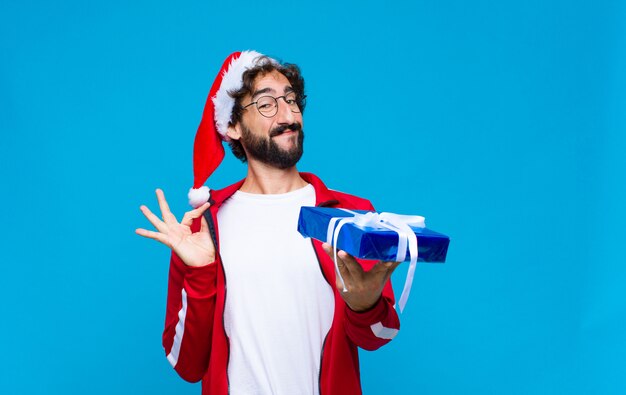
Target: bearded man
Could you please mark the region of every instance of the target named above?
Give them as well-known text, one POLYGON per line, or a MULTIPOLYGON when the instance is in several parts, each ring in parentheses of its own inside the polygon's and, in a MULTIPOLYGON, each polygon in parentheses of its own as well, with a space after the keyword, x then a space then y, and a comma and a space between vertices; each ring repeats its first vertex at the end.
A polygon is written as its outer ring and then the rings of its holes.
POLYGON ((301 236, 296 229, 301 206, 319 206, 374 210, 369 200, 328 189, 314 174, 297 172, 296 164, 302 155, 304 138, 302 113, 305 106, 304 81, 297 66, 282 63, 253 51, 231 53, 224 63, 211 89, 196 138, 194 152, 194 188, 190 192, 190 201, 195 209, 187 212, 179 223, 171 212, 162 191, 156 190, 162 220, 143 205, 140 209, 158 231, 136 229, 139 235, 160 241, 172 249, 163 344, 168 360, 183 379, 193 382, 202 380, 202 394, 324 394, 361 394, 361 388, 357 347, 372 351, 390 341, 398 332, 399 322, 394 306, 394 297, 389 278, 399 263, 359 261, 340 250, 337 265, 346 287, 338 283, 330 246, 301 236), (221 140, 227 140, 235 156, 248 164, 247 178, 223 189, 210 191, 202 186, 224 156, 221 140))

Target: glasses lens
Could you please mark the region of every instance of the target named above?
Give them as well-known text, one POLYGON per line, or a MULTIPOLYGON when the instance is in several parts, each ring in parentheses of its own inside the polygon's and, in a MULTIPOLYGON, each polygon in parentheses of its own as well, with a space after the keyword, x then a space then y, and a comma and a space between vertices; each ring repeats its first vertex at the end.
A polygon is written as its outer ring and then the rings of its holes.
POLYGON ((296 112, 299 113, 300 111, 298 104, 297 96, 295 92, 293 92, 286 95, 285 96, 285 101, 289 106, 292 112, 296 112))
POLYGON ((257 102, 257 106, 258 110, 262 115, 267 116, 273 116, 276 112, 277 108, 277 104, 276 99, 270 96, 264 96, 259 98, 257 102))

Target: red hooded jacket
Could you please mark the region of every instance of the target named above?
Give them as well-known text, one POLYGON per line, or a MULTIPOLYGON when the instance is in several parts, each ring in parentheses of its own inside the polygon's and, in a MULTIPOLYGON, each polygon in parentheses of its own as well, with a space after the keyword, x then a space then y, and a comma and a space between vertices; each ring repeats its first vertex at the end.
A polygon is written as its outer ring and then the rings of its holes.
MULTIPOLYGON (((217 213, 222 203, 241 187, 243 180, 221 190, 214 190, 211 194, 211 207, 205 214, 217 252, 215 262, 206 266, 197 268, 186 265, 173 253, 170 266, 166 315, 163 344, 168 359, 182 378, 191 382, 202 380, 202 395, 224 395, 229 393, 229 379, 227 375, 229 356, 229 340, 225 334, 223 318, 226 294, 226 280, 219 252, 219 236, 217 213)), ((321 242, 311 239, 323 274, 334 291, 335 304, 333 322, 323 344, 319 380, 320 395, 341 395, 362 394, 361 388, 357 347, 369 350, 374 350, 389 342, 399 331, 399 319, 394 307, 394 297, 390 281, 385 285, 381 298, 375 306, 365 312, 353 312, 345 303, 335 285, 336 276, 334 263, 321 247, 321 242)), ((315 188, 317 206, 373 210, 373 206, 368 200, 328 189, 315 175, 301 172, 301 177, 315 188)), ((376 262, 359 260, 362 266, 367 270, 376 262)), ((197 232, 201 224, 199 220, 192 225, 192 231, 197 232)))

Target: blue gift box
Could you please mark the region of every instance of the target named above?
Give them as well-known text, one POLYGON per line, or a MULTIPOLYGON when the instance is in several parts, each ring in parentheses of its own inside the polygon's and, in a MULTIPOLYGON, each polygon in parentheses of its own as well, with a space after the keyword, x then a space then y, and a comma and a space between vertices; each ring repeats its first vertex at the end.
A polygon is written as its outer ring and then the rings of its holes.
MULTIPOLYGON (((337 248, 345 251, 351 255, 359 258, 388 261, 395 261, 397 256, 399 236, 395 231, 370 227, 362 227, 352 223, 347 223, 340 229, 337 241, 337 248)), ((354 217, 350 212, 335 208, 311 207, 301 207, 297 230, 305 237, 311 237, 323 242, 327 242, 328 228, 332 218, 354 217)), ((410 226, 417 237, 418 243, 418 261, 444 263, 449 243, 449 237, 445 235, 426 228, 410 226)), ((368 211, 358 210, 349 210, 364 215, 368 211)), ((410 258, 407 246, 406 261, 410 258)))

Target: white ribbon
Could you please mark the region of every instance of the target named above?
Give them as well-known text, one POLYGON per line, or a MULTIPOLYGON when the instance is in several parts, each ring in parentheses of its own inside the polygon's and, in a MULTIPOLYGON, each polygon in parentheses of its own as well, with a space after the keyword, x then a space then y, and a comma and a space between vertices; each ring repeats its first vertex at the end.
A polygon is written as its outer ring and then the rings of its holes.
POLYGON ((343 293, 348 291, 337 264, 337 243, 340 230, 346 223, 351 223, 358 227, 363 228, 385 229, 393 231, 397 233, 399 238, 396 258, 395 262, 403 262, 408 259, 406 256, 407 244, 409 249, 409 256, 410 262, 404 287, 399 302, 400 312, 402 312, 405 306, 409 296, 413 280, 416 265, 418 257, 418 247, 417 238, 410 226, 425 228, 425 221, 423 216, 409 216, 383 212, 383 213, 368 212, 364 214, 360 214, 351 210, 341 209, 346 212, 353 215, 353 217, 335 217, 330 220, 327 232, 327 242, 333 246, 335 268, 343 288, 343 293))

